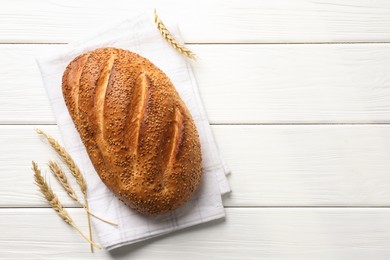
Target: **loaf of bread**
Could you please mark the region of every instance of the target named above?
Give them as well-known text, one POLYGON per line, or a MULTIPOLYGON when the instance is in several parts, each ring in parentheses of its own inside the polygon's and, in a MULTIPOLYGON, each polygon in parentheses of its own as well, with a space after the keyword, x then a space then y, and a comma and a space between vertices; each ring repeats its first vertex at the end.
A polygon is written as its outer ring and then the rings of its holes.
POLYGON ((126 50, 111 48, 101 48, 80 55, 70 62, 63 75, 62 90, 66 105, 94 166, 102 181, 117 197, 130 207, 144 214, 161 214, 176 209, 189 199, 200 183, 201 175, 201 148, 195 124, 187 108, 179 96, 169 78, 158 68, 144 57, 126 50))

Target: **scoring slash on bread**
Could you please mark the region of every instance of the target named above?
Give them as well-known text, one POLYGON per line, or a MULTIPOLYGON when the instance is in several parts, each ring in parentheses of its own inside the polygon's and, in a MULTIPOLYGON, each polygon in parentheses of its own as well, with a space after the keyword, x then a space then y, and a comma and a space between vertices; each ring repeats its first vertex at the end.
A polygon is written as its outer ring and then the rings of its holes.
POLYGON ((62 90, 66 105, 84 144, 95 169, 106 186, 121 200, 131 208, 148 215, 161 214, 176 209, 188 200, 199 185, 202 173, 201 164, 202 158, 199 138, 194 121, 170 80, 162 71, 144 57, 126 50, 114 48, 101 48, 80 55, 70 62, 63 75, 62 90))

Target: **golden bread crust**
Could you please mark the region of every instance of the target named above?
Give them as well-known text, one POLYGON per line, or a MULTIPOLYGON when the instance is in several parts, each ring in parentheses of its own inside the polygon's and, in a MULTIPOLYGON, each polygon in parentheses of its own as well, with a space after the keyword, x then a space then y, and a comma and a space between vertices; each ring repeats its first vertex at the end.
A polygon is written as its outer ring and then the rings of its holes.
POLYGON ((129 51, 113 48, 100 48, 76 57, 67 67, 63 75, 62 84, 63 95, 70 114, 93 164, 101 179, 114 194, 131 208, 146 214, 161 214, 175 209, 186 202, 199 185, 201 176, 201 149, 198 134, 192 117, 168 77, 158 68, 147 59, 129 51))

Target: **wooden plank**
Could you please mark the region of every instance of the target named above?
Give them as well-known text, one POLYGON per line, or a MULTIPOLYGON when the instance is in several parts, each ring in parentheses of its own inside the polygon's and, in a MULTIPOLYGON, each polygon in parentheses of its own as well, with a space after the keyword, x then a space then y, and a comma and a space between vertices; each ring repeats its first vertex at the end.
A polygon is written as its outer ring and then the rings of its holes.
MULTIPOLYGON (((387 70, 390 66, 390 44, 376 44, 342 45, 323 44, 319 45, 192 45, 191 47, 201 57, 193 66, 203 100, 211 123, 216 124, 259 123, 263 124, 284 123, 390 123, 390 74, 387 70)), ((33 58, 37 54, 62 47, 57 45, 0 45, 0 68, 1 72, 0 77, 1 92, 0 99, 0 124, 51 124, 55 123, 40 76, 39 70, 33 58)))
POLYGON ((0 18, 0 42, 17 43, 69 42, 84 36, 97 28, 104 28, 114 25, 117 21, 130 18, 142 12, 149 12, 152 20, 153 8, 156 7, 164 21, 178 21, 185 41, 196 43, 235 43, 240 42, 251 43, 334 42, 363 42, 390 41, 390 3, 385 0, 358 0, 341 3, 336 0, 285 0, 263 1, 253 0, 231 1, 218 0, 213 2, 202 0, 188 2, 174 0, 156 1, 130 1, 126 0, 108 1, 86 1, 68 0, 65 5, 62 1, 26 0, 3 0, 0 18))
MULTIPOLYGON (((327 125, 311 125, 225 126, 212 126, 212 128, 221 151, 232 170, 232 174, 228 178, 234 192, 224 197, 224 206, 368 206, 389 206, 390 196, 390 125, 327 125)), ((0 170, 2 177, 0 184, 0 207, 44 207, 48 204, 42 199, 37 189, 32 183, 31 160, 35 159, 50 176, 44 164, 50 159, 56 158, 56 154, 33 132, 34 126, 0 126, 0 135, 0 170)), ((52 177, 52 184, 66 206, 76 206, 67 197, 52 177)), ((56 126, 39 126, 49 133, 60 137, 56 126)))
POLYGON ((233 192, 224 201, 225 205, 246 206, 388 206, 390 195, 390 179, 389 175, 390 165, 390 125, 331 125, 273 126, 214 126, 213 130, 220 149, 232 169, 232 173, 229 179, 233 192))
MULTIPOLYGON (((8 259, 50 259, 54 258, 83 259, 182 259, 184 254, 187 259, 265 259, 269 260, 284 259, 308 259, 313 260, 344 259, 367 260, 365 259, 387 260, 390 256, 390 209, 345 209, 337 208, 315 209, 307 208, 303 209, 287 208, 239 209, 226 209, 227 217, 225 222, 215 223, 191 228, 158 238, 122 248, 111 252, 99 251, 94 254, 90 254, 88 246, 77 233, 68 226, 50 209, 0 209, 0 249, 2 257, 8 259)), ((76 222, 86 232, 86 220, 81 208, 69 210, 76 222)))

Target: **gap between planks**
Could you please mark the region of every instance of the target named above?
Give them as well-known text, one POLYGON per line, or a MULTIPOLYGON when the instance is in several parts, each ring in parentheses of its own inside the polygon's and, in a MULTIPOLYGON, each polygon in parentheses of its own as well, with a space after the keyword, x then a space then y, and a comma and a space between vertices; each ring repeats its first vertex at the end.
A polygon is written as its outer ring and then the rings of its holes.
MULTIPOLYGON (((359 126, 362 125, 369 125, 373 126, 378 125, 390 125, 390 122, 334 122, 283 122, 277 123, 266 122, 262 123, 209 123, 212 127, 213 125, 220 126, 241 126, 239 125, 246 126, 274 126, 272 125, 289 126, 316 126, 316 125, 321 126, 328 125, 332 126, 332 125, 336 126, 338 125, 342 126, 355 125, 359 126)), ((26 122, 14 123, 1 123, 0 121, 0 126, 52 126, 56 126, 56 123, 44 123, 30 122, 24 123, 26 122)))
MULTIPOLYGON (((289 43, 283 42, 216 42, 184 42, 184 44, 189 45, 326 45, 333 44, 347 45, 349 44, 353 45, 364 44, 375 44, 379 45, 386 44, 390 44, 390 40, 389 42, 385 41, 381 42, 340 42, 334 41, 336 42, 293 42, 289 43)), ((62 42, 31 42, 33 43, 27 42, 26 43, 20 42, 0 42, 0 45, 66 45, 70 43, 62 42)))
MULTIPOLYGON (((225 209, 291 209, 326 209, 390 209, 390 205, 386 206, 374 206, 376 205, 370 206, 340 206, 336 205, 326 206, 298 206, 290 205, 288 206, 224 206, 225 209)), ((0 206, 0 210, 5 209, 47 209, 52 208, 48 205, 46 206, 16 206, 12 207, 8 206, 0 206)), ((80 209, 83 207, 79 206, 65 206, 62 208, 69 209, 80 209)))

